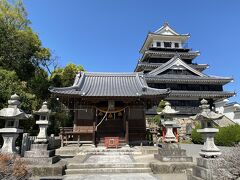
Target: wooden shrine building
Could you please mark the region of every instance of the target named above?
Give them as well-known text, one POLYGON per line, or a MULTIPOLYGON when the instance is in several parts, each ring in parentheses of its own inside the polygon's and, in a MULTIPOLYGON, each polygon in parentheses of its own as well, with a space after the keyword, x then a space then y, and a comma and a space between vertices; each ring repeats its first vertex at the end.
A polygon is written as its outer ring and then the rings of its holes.
POLYGON ((76 77, 73 86, 61 88, 51 88, 50 91, 56 95, 62 103, 66 105, 69 109, 74 111, 73 135, 77 134, 81 141, 92 141, 95 145, 103 142, 104 139, 108 137, 118 137, 122 142, 127 144, 138 143, 145 140, 146 136, 146 131, 145 110, 159 103, 160 100, 164 98, 170 93, 170 89, 157 89, 149 87, 148 86, 142 73, 132 72, 134 73, 100 73, 80 72, 76 77))

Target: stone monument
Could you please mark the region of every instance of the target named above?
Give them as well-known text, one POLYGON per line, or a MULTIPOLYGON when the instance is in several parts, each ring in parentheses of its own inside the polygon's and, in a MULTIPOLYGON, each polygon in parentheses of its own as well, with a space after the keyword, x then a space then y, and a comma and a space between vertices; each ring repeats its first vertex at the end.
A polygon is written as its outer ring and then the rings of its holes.
POLYGON ((166 133, 163 144, 161 146, 158 150, 158 154, 154 154, 154 157, 159 160, 165 162, 192 162, 192 157, 190 157, 186 156, 186 150, 182 149, 181 149, 180 145, 176 143, 178 141, 177 140, 173 132, 173 127, 175 124, 175 122, 173 120, 174 115, 175 115, 179 112, 172 109, 172 108, 169 102, 166 102, 164 109, 159 113, 157 114, 161 114, 164 115, 164 120, 163 124, 166 128, 166 133))
POLYGON ((57 162, 58 160, 59 162, 59 156, 55 156, 55 150, 50 150, 48 149, 48 145, 47 128, 49 124, 49 117, 51 113, 51 109, 50 111, 47 106, 47 102, 44 102, 40 110, 38 111, 34 111, 33 113, 39 116, 39 120, 36 121, 36 124, 38 124, 40 130, 38 135, 36 139, 32 145, 31 146, 31 150, 29 151, 25 151, 24 158, 27 161, 32 164, 52 164, 57 162))
POLYGON ((40 130, 36 140, 33 142, 38 143, 47 143, 48 139, 47 141, 47 129, 49 124, 50 126, 49 118, 48 120, 50 113, 51 115, 51 110, 49 110, 47 106, 47 102, 43 102, 43 104, 40 110, 38 111, 34 111, 34 115, 35 114, 39 116, 39 120, 35 123, 39 125, 39 130, 40 130))
POLYGON ((201 150, 202 151, 198 153, 201 155, 199 156, 208 158, 211 157, 217 157, 221 155, 220 149, 217 148, 214 142, 214 137, 217 132, 219 132, 219 130, 213 127, 213 120, 215 120, 220 118, 224 115, 218 114, 216 113, 211 110, 207 100, 203 99, 201 102, 201 112, 196 115, 197 116, 192 117, 193 120, 199 120, 201 124, 202 129, 198 129, 197 132, 201 133, 203 137, 204 141, 204 144, 201 150))
POLYGON ((11 96, 10 100, 8 100, 8 107, 1 110, 0 111, 0 119, 4 119, 5 121, 5 127, 0 129, 0 133, 2 136, 4 141, 3 145, 1 149, 1 153, 8 153, 12 154, 14 153, 18 153, 16 149, 15 142, 20 133, 24 132, 23 131, 23 130, 18 128, 19 126, 19 120, 26 119, 30 117, 20 109, 19 110, 19 105, 21 104, 19 100, 20 99, 18 95, 16 94, 15 94, 11 96))
POLYGON ((214 142, 214 136, 219 130, 213 127, 213 120, 221 118, 223 115, 218 114, 214 112, 211 110, 207 100, 203 99, 201 102, 201 112, 197 114, 198 115, 192 117, 193 120, 200 120, 202 129, 197 130, 197 132, 201 133, 203 137, 204 141, 204 145, 199 153, 201 157, 197 159, 197 166, 193 167, 193 171, 191 175, 187 176, 189 180, 196 179, 202 179, 209 180, 218 179, 216 175, 216 170, 220 168, 223 172, 224 170, 225 159, 219 157, 221 154, 220 149, 217 148, 214 142))

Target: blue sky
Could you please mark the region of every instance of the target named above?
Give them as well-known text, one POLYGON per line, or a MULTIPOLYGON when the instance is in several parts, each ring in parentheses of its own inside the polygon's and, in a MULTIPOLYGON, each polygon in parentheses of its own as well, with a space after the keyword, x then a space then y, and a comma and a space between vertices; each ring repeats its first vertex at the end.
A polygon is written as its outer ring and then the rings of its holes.
MULTIPOLYGON (((240 92, 240 16, 240 1, 212 0, 203 0, 199 1, 185 0, 180 1, 178 0, 167 1, 159 0, 33 0, 24 0, 32 24, 32 28, 38 33, 45 47, 49 47, 59 59, 59 65, 64 66, 68 63, 82 64, 87 71, 92 71, 103 72, 107 71, 114 72, 129 72, 133 71, 136 65, 137 61, 141 56, 139 51, 149 31, 154 31, 160 27, 165 21, 169 22, 171 27, 180 33, 190 33, 191 37, 188 43, 193 50, 200 50, 201 54, 194 62, 201 63, 208 63, 211 67, 205 72, 210 75, 227 76, 233 76, 235 81, 225 86, 225 90, 240 92)), ((240 100, 238 95, 231 100, 240 100)))

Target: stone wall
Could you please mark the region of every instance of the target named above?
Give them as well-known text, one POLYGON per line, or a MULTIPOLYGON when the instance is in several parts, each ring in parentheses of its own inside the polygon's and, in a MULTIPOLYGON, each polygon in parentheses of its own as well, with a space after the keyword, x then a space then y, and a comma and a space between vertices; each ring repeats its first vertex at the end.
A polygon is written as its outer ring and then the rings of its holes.
POLYGON ((191 134, 191 129, 195 128, 194 122, 191 118, 190 120, 190 117, 177 117, 179 118, 175 118, 174 120, 178 126, 179 125, 182 128, 178 129, 179 134, 181 138, 183 138, 191 134))

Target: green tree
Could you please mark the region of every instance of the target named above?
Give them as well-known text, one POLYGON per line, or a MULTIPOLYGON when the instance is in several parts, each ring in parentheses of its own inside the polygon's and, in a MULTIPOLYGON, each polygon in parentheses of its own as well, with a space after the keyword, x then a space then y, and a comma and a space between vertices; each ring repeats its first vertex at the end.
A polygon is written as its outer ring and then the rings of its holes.
POLYGON ((50 97, 50 93, 48 89, 50 85, 49 76, 48 78, 48 73, 44 70, 40 68, 36 69, 33 77, 28 81, 27 86, 30 92, 36 95, 36 96, 39 100, 40 105, 43 101, 45 101, 50 97))
POLYGON ((29 92, 25 82, 20 81, 20 80, 14 71, 10 71, 0 68, 0 82, 1 80, 0 87, 0 108, 6 107, 7 106, 7 102, 12 94, 16 93, 17 94, 20 96, 22 104, 21 103, 21 108, 29 113, 33 110, 31 109, 36 109, 37 105, 37 100, 35 95, 29 92))
MULTIPOLYGON (((162 124, 161 123, 162 118, 163 120, 163 116, 161 115, 157 115, 153 117, 152 120, 152 121, 158 125, 162 124)), ((161 100, 158 105, 157 110, 156 108, 157 112, 160 112, 164 109, 166 101, 162 100, 161 100)))
POLYGON ((30 22, 27 17, 27 13, 21 0, 18 0, 11 4, 6 0, 1 0, 0 3, 0 65, 5 69, 10 70, 14 70, 19 78, 22 80, 29 80, 32 76, 33 78, 36 68, 42 66, 45 62, 49 60, 51 56, 50 49, 42 47, 41 42, 37 34, 33 32, 30 26, 30 22))
POLYGON ((76 74, 80 71, 84 71, 84 68, 82 66, 78 65, 78 66, 74 64, 67 64, 65 68, 58 68, 54 71, 53 72, 50 78, 51 84, 53 86, 58 87, 62 87, 71 86, 73 84, 76 74))

